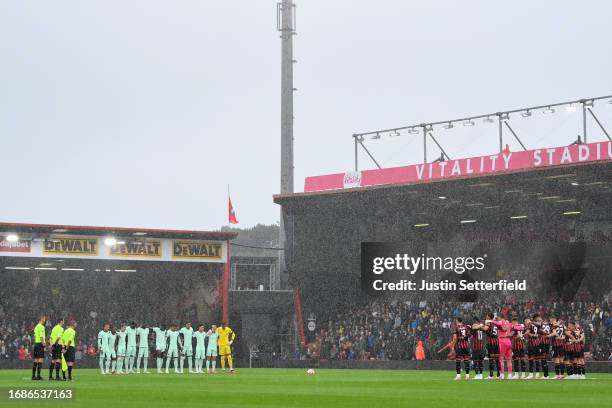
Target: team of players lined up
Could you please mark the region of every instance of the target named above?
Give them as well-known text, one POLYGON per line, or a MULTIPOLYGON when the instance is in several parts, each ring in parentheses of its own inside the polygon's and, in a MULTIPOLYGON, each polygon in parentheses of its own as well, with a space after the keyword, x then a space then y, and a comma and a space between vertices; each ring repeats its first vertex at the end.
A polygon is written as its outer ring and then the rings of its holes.
POLYGON ((474 379, 483 379, 483 361, 486 353, 488 360, 489 375, 487 379, 504 379, 504 360, 508 371, 508 379, 549 379, 548 358, 550 354, 554 363, 556 379, 585 379, 585 364, 584 355, 585 335, 584 331, 577 322, 568 322, 566 326, 563 321, 552 317, 546 321, 538 313, 520 323, 516 317, 510 321, 496 318, 489 312, 484 323, 474 316, 472 324, 464 323, 460 317, 456 319, 451 344, 456 353, 456 380, 461 379, 461 362, 464 362, 465 379, 470 379, 470 362, 475 372, 474 379))
MULTIPOLYGON (((149 333, 155 334, 155 349, 153 353, 157 363, 157 372, 162 374, 165 360, 165 373, 169 373, 170 364, 173 363, 175 373, 183 373, 185 358, 190 373, 203 373, 204 359, 206 363, 206 373, 216 373, 216 358, 220 356, 222 371, 228 365, 230 372, 233 372, 233 359, 231 353, 231 346, 236 336, 232 329, 225 322, 220 328, 213 324, 207 332, 203 325, 199 325, 196 332, 189 322, 179 330, 177 325, 171 324, 167 330, 162 326, 151 327, 133 322, 128 325, 121 324, 118 331, 106 323, 98 335, 98 346, 100 370, 102 374, 114 373, 119 374, 140 373, 141 362, 144 373, 148 373, 149 345, 149 333), (195 339, 195 354, 193 345, 195 339)), ((51 381, 55 370, 55 380, 72 380, 72 371, 75 359, 77 322, 71 321, 64 330, 64 319, 58 319, 48 339, 45 332, 46 316, 41 316, 34 330, 34 345, 32 375, 32 380, 42 380, 41 371, 45 355, 46 343, 51 356, 49 370, 49 378, 51 381)))
POLYGON ((155 336, 155 349, 153 354, 156 359, 157 367, 157 373, 163 373, 165 358, 165 373, 168 373, 172 362, 175 373, 183 373, 184 364, 186 358, 189 373, 203 373, 204 361, 206 362, 206 373, 216 373, 216 357, 220 356, 222 370, 225 371, 226 361, 231 373, 233 370, 233 359, 231 353, 231 346, 235 338, 235 333, 225 323, 220 327, 214 325, 206 332, 204 325, 199 325, 195 332, 189 322, 179 330, 177 325, 173 324, 166 329, 162 326, 149 327, 144 324, 138 325, 133 321, 130 325, 122 324, 118 331, 107 323, 98 334, 99 361, 101 373, 106 374, 115 373, 119 374, 140 373, 141 361, 144 374, 148 373, 149 343, 149 335, 151 331, 155 336), (195 354, 193 345, 195 339, 195 354))

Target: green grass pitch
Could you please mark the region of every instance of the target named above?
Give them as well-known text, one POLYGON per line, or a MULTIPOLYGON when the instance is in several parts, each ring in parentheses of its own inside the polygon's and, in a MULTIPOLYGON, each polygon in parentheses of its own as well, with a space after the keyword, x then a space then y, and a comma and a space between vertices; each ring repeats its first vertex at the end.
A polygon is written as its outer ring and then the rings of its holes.
POLYGON ((98 370, 75 369, 72 383, 50 381, 32 382, 29 378, 32 372, 24 370, 0 370, 0 388, 4 394, 8 388, 38 387, 71 387, 75 393, 75 400, 71 402, 0 402, 2 406, 19 407, 54 406, 99 408, 142 407, 303 407, 325 408, 386 407, 514 407, 537 406, 612 407, 612 374, 589 374, 586 380, 453 381, 455 372, 429 371, 370 370, 318 370, 315 376, 306 376, 306 369, 240 369, 234 374, 220 374, 214 375, 196 374, 100 375, 98 370))

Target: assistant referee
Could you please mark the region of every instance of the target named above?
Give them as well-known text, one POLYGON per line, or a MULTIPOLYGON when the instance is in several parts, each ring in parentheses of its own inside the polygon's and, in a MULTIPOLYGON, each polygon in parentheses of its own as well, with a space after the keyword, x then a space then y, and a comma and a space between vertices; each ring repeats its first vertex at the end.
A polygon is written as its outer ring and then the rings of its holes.
POLYGON ((33 359, 32 376, 32 380, 42 380, 41 373, 41 369, 44 358, 44 354, 45 346, 44 346, 46 334, 45 333, 45 328, 46 316, 41 316, 38 323, 34 329, 34 342, 33 359))
POLYGON ((75 359, 75 354, 76 340, 75 342, 76 333, 75 329, 77 325, 73 320, 68 323, 68 327, 63 333, 62 339, 64 350, 64 358, 67 364, 68 381, 72 381, 72 371, 75 359))

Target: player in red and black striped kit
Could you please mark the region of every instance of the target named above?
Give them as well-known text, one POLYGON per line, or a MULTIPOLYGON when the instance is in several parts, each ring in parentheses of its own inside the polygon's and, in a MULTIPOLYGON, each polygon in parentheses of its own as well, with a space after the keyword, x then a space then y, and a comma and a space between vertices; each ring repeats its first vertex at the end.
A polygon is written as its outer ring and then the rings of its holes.
POLYGON ((586 372, 584 362, 584 339, 585 341, 584 331, 578 322, 569 325, 568 336, 569 348, 571 351, 569 364, 570 362, 571 372, 568 368, 568 379, 584 379, 586 372))
MULTIPOLYGON (((496 372, 498 380, 500 377, 499 352, 499 342, 497 334, 497 327, 490 325, 484 325, 483 329, 486 335, 486 344, 489 362, 489 377, 486 379, 493 379, 493 368, 495 367, 496 372)), ((487 313, 486 318, 488 320, 494 320, 494 317, 492 313, 487 313)))
POLYGON ((575 341, 574 332, 576 328, 574 322, 570 321, 567 326, 565 334, 565 339, 566 339, 564 347, 565 361, 564 360, 568 379, 569 378, 575 378, 574 368, 575 360, 575 341))
POLYGON ((552 326, 547 320, 543 320, 539 315, 537 319, 537 324, 539 324, 540 330, 539 329, 540 353, 538 359, 543 373, 544 379, 548 379, 549 375, 548 364, 548 356, 550 353, 550 340, 553 335, 552 330, 552 326))
POLYGON ((586 336, 584 331, 578 322, 576 325, 577 329, 578 327, 579 347, 578 346, 579 363, 581 371, 581 375, 582 379, 586 379, 586 372, 584 352, 586 340, 586 336))
POLYGON ((563 378, 565 367, 564 362, 565 358, 566 328, 561 321, 558 321, 555 317, 551 317, 550 321, 552 325, 552 330, 553 336, 551 337, 552 343, 552 353, 553 361, 555 365, 555 370, 556 378, 559 379, 563 378))
POLYGON ((482 379, 483 371, 483 363, 485 351, 485 334, 482 329, 482 325, 478 317, 474 317, 473 319, 471 340, 472 358, 475 374, 474 379, 482 379))
POLYGON ((540 362, 539 357, 541 353, 540 350, 540 334, 539 336, 540 326, 536 324, 536 319, 540 316, 537 314, 533 316, 533 320, 526 318, 524 321, 526 331, 525 332, 527 339, 527 350, 529 366, 529 375, 525 378, 530 379, 534 378, 534 364, 536 373, 535 378, 539 378, 540 366, 540 362))
POLYGON ((469 381, 470 361, 470 344, 469 340, 471 335, 471 327, 464 324, 462 318, 456 318, 455 323, 455 327, 453 335, 453 345, 456 355, 456 375, 455 379, 458 380, 461 378, 461 361, 464 361, 465 379, 469 381))
POLYGON ((525 344, 524 342, 525 338, 525 327, 519 324, 517 316, 512 319, 513 330, 512 333, 512 347, 513 357, 514 375, 514 379, 518 379, 520 375, 522 379, 526 378, 525 344))

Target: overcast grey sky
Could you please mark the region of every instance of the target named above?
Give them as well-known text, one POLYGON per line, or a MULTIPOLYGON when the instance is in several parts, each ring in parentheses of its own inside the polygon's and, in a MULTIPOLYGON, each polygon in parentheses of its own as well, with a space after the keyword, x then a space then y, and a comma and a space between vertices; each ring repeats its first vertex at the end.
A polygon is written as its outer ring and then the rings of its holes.
MULTIPOLYGON (((277 222, 279 210, 271 198, 279 189, 280 99, 280 48, 274 0, 192 1, 0 0, 0 124, 2 179, 0 221, 205 229, 215 229, 227 223, 226 195, 228 182, 241 226, 277 222)), ((297 0, 297 35, 295 39, 295 143, 296 191, 302 191, 304 176, 349 170, 354 166, 351 133, 612 93, 612 1, 521 0, 517 1, 379 1, 297 0)), ((528 147, 564 145, 576 134, 580 115, 558 111, 554 120, 515 123, 528 147)), ((474 156, 496 150, 495 127, 480 125, 438 135, 451 157, 474 156)), ((401 137, 368 144, 385 166, 418 162, 422 156, 420 138, 401 137)), ((612 104, 595 107, 603 122, 612 127, 612 104)), ((601 140, 601 134, 592 133, 592 141, 601 140)), ((362 155, 363 166, 371 166, 362 155)))

